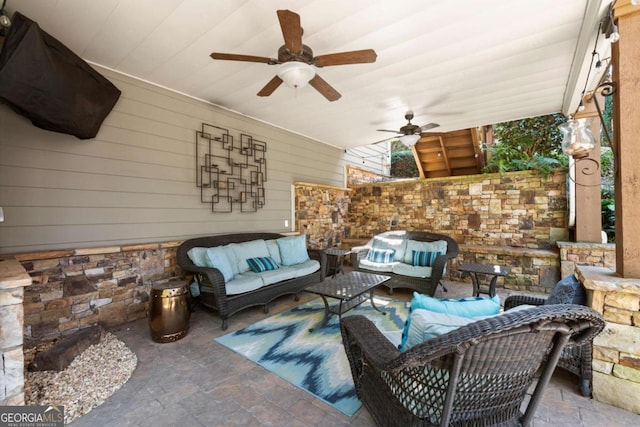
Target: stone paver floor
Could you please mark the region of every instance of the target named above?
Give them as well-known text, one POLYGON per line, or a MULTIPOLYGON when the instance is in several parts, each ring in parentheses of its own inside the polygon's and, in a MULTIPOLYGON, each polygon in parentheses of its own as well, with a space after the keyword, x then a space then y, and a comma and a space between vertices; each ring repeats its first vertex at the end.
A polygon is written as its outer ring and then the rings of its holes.
MULTIPOLYGON (((153 342, 150 337, 147 318, 124 325, 114 332, 138 355, 138 365, 130 380, 111 396, 105 403, 71 424, 78 427, 125 426, 265 426, 373 426, 373 421, 366 409, 362 409, 350 418, 250 361, 213 341, 216 337, 251 324, 268 316, 315 298, 315 295, 303 293, 300 302, 295 302, 292 297, 282 297, 271 305, 269 314, 265 315, 260 308, 245 310, 230 318, 228 332, 220 329, 221 322, 215 313, 198 307, 191 317, 191 329, 186 337, 174 343, 161 344, 153 342)), ((577 391, 577 378, 558 369, 535 416, 534 426, 627 426, 640 425, 640 415, 583 397, 577 391)), ((440 287, 435 295, 442 297, 467 296, 471 294, 471 285, 467 283, 445 282, 450 292, 444 293, 440 287)), ((393 298, 410 300, 411 292, 395 290, 393 298)), ((503 301, 509 292, 499 289, 503 301)), ((389 296, 384 288, 378 292, 383 296, 389 296)))

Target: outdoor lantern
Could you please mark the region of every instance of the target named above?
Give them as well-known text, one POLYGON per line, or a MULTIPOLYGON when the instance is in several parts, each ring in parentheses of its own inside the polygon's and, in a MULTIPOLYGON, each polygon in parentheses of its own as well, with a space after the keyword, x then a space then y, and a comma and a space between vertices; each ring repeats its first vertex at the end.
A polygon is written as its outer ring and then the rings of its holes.
POLYGON ((562 146, 562 151, 568 155, 572 156, 576 159, 586 157, 595 146, 595 138, 590 129, 592 118, 583 118, 579 119, 572 119, 558 126, 563 135, 562 146))

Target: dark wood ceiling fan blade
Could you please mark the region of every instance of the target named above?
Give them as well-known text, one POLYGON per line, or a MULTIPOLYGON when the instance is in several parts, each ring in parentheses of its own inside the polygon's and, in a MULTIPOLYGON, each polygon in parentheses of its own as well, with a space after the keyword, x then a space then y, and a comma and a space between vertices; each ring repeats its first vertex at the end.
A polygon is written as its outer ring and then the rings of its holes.
POLYGON ((262 57, 249 55, 245 55, 222 53, 214 52, 210 54, 211 58, 219 60, 225 60, 242 61, 263 63, 272 64, 276 64, 280 62, 274 59, 266 57, 262 57))
POLYGON ((286 48, 292 53, 296 54, 303 50, 302 37, 302 29, 299 15, 289 10, 278 10, 277 13, 280 23, 286 48))
POLYGON ((377 131, 388 132, 396 133, 397 134, 402 134, 396 130, 379 129, 377 129, 377 131))
POLYGON ((373 49, 365 49, 367 50, 352 51, 321 55, 313 59, 315 64, 317 67, 352 64, 367 63, 372 63, 376 61, 377 55, 373 49))
POLYGON ((314 88, 328 100, 332 102, 338 100, 342 95, 337 91, 323 79, 317 74, 308 83, 314 88))
POLYGON ((439 124, 435 123, 429 123, 420 127, 421 130, 424 131, 435 128, 440 126, 439 124))
POLYGON ((271 95, 283 82, 282 78, 281 80, 276 74, 273 79, 268 82, 257 94, 259 96, 265 97, 271 95))

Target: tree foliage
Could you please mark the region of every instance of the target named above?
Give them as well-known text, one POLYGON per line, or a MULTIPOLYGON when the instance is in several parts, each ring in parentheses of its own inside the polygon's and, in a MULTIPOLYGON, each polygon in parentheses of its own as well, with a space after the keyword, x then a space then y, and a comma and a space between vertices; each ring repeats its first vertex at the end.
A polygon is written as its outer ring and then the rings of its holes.
POLYGON ((407 150, 405 146, 405 150, 393 152, 391 154, 391 176, 402 178, 412 178, 419 177, 419 174, 415 159, 411 150, 407 150))
POLYGON ((568 120, 561 114, 553 114, 509 122, 494 124, 494 131, 495 142, 488 150, 488 162, 483 172, 503 172, 525 170, 537 170, 547 176, 555 168, 567 165, 567 157, 561 150, 562 135, 557 126, 568 120))
POLYGON ((602 113, 603 119, 601 129, 600 140, 603 145, 608 145, 608 142, 606 138, 605 130, 605 126, 612 141, 614 137, 613 130, 613 96, 609 96, 605 98, 605 107, 602 113))
POLYGON ((615 219, 614 180, 614 164, 613 151, 608 147, 601 147, 601 174, 602 178, 601 197, 601 210, 602 226, 607 235, 607 239, 609 243, 615 242, 615 219))

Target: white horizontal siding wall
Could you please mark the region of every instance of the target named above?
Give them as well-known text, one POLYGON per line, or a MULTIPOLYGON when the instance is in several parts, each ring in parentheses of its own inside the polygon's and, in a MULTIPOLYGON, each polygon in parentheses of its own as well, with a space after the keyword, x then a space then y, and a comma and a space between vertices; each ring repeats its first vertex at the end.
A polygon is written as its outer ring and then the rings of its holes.
MULTIPOLYGON (((32 125, 29 120, 16 114, 5 105, 0 105, 0 205, 4 210, 5 221, 0 224, 0 253, 15 253, 42 250, 93 247, 179 240, 200 235, 252 231, 288 231, 283 222, 292 218, 291 184, 295 181, 344 186, 344 166, 358 161, 341 149, 326 145, 264 123, 114 72, 95 67, 122 91, 122 96, 103 124, 96 138, 82 141, 72 136, 42 130, 32 125), (255 213, 211 213, 209 204, 200 203, 200 191, 195 184, 195 134, 203 122, 226 128, 235 139, 243 132, 267 143, 266 205, 255 213)), ((380 173, 381 163, 368 159, 368 167, 380 173)))

